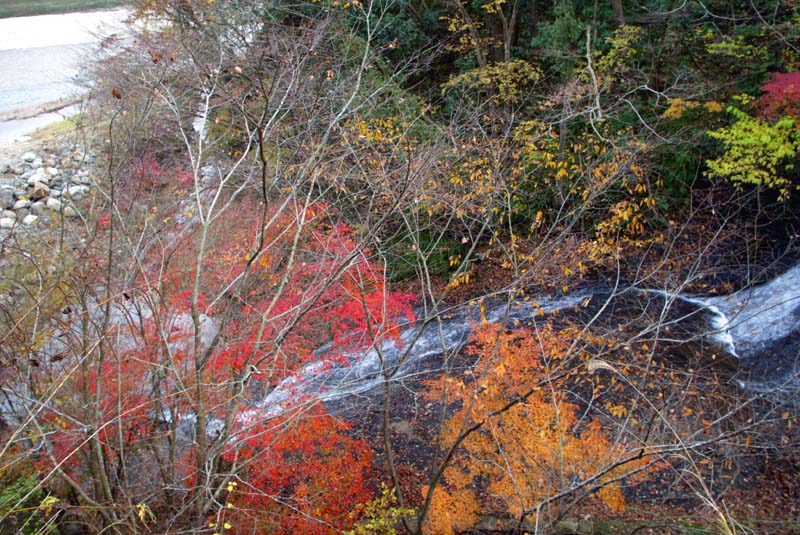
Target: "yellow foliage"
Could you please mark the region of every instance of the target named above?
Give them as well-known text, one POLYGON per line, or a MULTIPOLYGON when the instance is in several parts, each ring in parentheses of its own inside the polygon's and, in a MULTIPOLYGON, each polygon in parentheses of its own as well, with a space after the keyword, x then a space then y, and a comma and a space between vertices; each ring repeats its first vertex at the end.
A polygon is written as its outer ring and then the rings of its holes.
POLYGON ((145 524, 149 521, 155 522, 156 518, 154 513, 146 503, 140 503, 135 506, 137 516, 142 523, 145 524))
POLYGON ((54 507, 60 500, 54 496, 50 495, 43 499, 38 508, 48 517, 52 512, 54 507))
POLYGON ((667 119, 680 119, 686 111, 695 110, 702 107, 707 113, 718 113, 723 111, 724 107, 722 104, 716 101, 709 101, 702 104, 696 101, 686 100, 679 98, 669 99, 669 107, 663 112, 661 117, 667 119))
POLYGON ((670 99, 668 108, 662 113, 662 118, 669 119, 679 119, 685 112, 699 107, 701 104, 695 101, 680 99, 682 98, 676 98, 674 99, 670 99))
MULTIPOLYGON (((453 77, 441 87, 444 93, 456 89, 469 93, 477 91, 480 99, 488 98, 498 103, 517 102, 523 95, 523 90, 538 81, 541 76, 541 70, 525 60, 512 60, 488 65, 482 68, 476 68, 453 77)), ((494 5, 499 3, 495 1, 486 5, 494 5)))
POLYGON ((450 289, 454 289, 460 286, 468 284, 470 280, 470 271, 465 271, 453 277, 451 281, 448 283, 447 288, 450 289))
POLYGON ((463 453, 446 469, 443 485, 435 489, 429 526, 434 534, 449 534, 479 514, 481 505, 474 495, 476 485, 483 485, 487 494, 500 500, 511 515, 518 516, 561 492, 590 478, 602 486, 596 496, 613 511, 621 511, 626 506, 618 482, 611 481, 631 466, 611 468, 614 463, 631 455, 624 443, 608 440, 599 421, 586 419, 579 407, 568 401, 564 393, 546 379, 556 372, 567 353, 576 333, 572 330, 556 331, 549 323, 535 330, 525 329, 508 333, 495 324, 477 326, 471 353, 479 359, 474 371, 459 378, 449 377, 435 383, 437 393, 443 390, 458 408, 448 422, 442 436, 446 446, 454 444, 464 429, 477 424, 482 426, 463 441, 463 453))
MULTIPOLYGON (((477 512, 481 506, 474 491, 468 487, 453 490, 449 492, 440 487, 436 487, 433 492, 431 510, 437 514, 429 515, 426 522, 426 532, 436 535, 455 535, 455 529, 466 528, 474 524, 478 520, 477 512)), ((422 494, 426 495, 429 489, 425 487, 422 494)))
POLYGON ((490 0, 483 4, 482 9, 488 13, 497 13, 502 10, 503 6, 506 2, 506 0, 490 0))

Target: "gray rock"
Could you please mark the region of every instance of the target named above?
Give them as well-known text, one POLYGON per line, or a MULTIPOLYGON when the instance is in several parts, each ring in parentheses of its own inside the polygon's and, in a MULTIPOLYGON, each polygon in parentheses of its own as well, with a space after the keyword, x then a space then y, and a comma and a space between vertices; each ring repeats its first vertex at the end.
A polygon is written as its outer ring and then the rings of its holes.
POLYGON ((46 173, 52 177, 56 176, 60 174, 60 170, 58 168, 54 167, 47 167, 45 170, 46 173))
POLYGON ((24 168, 18 165, 13 165, 9 167, 9 172, 16 175, 20 175, 24 173, 24 168))
POLYGON ((37 216, 42 216, 45 212, 46 206, 43 201, 37 201, 33 203, 30 208, 31 213, 37 216))
POLYGON ((74 185, 76 186, 71 186, 66 190, 69 198, 73 200, 78 201, 82 200, 88 192, 89 188, 84 185, 74 185))
POLYGON ((14 190, 10 188, 0 188, 0 207, 5 208, 13 205, 15 196, 14 194, 14 190))
POLYGON ((554 525, 553 530, 558 535, 590 535, 596 533, 596 528, 592 520, 588 519, 574 518, 569 517, 561 520, 554 525))
POLYGON ((37 155, 33 152, 25 152, 21 157, 21 159, 25 162, 31 163, 37 159, 37 155))
POLYGON ((39 218, 39 217, 33 214, 28 214, 23 218, 22 223, 29 226, 34 225, 38 222, 39 218))
POLYGON ((48 209, 58 212, 61 211, 63 205, 61 201, 55 198, 50 197, 47 201, 46 205, 48 209))
POLYGON ((33 189, 31 190, 30 197, 35 201, 40 200, 48 196, 50 192, 50 188, 45 184, 41 182, 37 182, 33 185, 33 189))
POLYGON ((4 210, 0 213, 0 217, 5 218, 9 218, 16 219, 17 217, 16 213, 12 210, 4 210))
POLYGON ((36 169, 40 168, 44 166, 44 162, 41 158, 37 158, 32 162, 30 163, 31 167, 35 169, 36 169))
POLYGON ((30 207, 31 203, 31 201, 27 199, 19 199, 14 203, 13 208, 15 211, 23 209, 30 207))
POLYGON ((27 180, 27 184, 30 186, 35 186, 36 183, 49 184, 50 178, 47 174, 37 172, 31 176, 27 180))
POLYGON ((0 165, 0 174, 6 174, 10 173, 10 165, 6 164, 2 164, 4 165, 0 165))
POLYGON ((50 196, 51 197, 61 197, 62 195, 62 189, 60 189, 60 185, 59 184, 57 188, 51 189, 50 196))
POLYGON ((3 217, 4 218, 0 218, 0 228, 5 229, 10 229, 14 227, 16 223, 16 219, 9 218, 3 217))
POLYGON ((80 215, 79 214, 76 209, 71 206, 65 206, 63 209, 63 214, 64 216, 70 218, 77 217, 80 215))

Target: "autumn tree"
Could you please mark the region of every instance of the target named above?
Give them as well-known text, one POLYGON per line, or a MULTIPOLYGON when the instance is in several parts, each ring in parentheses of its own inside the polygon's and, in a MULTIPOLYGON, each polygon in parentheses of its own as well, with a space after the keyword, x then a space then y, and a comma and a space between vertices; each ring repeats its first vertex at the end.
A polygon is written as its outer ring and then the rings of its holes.
POLYGON ((521 522, 531 515, 536 526, 560 518, 560 503, 574 501, 575 494, 586 496, 596 492, 600 500, 612 510, 624 510, 625 502, 621 492, 621 475, 634 473, 644 465, 644 449, 607 437, 599 420, 584 417, 579 406, 569 401, 563 382, 555 377, 576 371, 555 373, 570 356, 570 341, 566 332, 557 333, 550 324, 506 333, 499 324, 478 326, 467 354, 478 358, 475 368, 466 370, 462 377, 447 377, 430 385, 431 396, 447 399, 455 409, 446 422, 440 446, 446 451, 461 443, 454 460, 445 468, 439 488, 426 490, 426 504, 430 504, 428 525, 432 533, 453 534, 455 528, 467 529, 487 507, 487 499, 496 501, 494 507, 521 522))
POLYGON ((642 473, 659 468, 714 505, 721 503, 714 478, 735 456, 767 451, 775 435, 791 446, 792 413, 732 385, 729 355, 708 340, 729 331, 696 294, 733 292, 759 274, 763 257, 752 253, 760 223, 748 216, 759 197, 729 184, 790 189, 797 133, 791 109, 796 8, 779 3, 682 2, 665 10, 651 3, 517 0, 510 2, 235 2, 148 0, 137 3, 137 15, 168 21, 156 31, 142 31, 94 69, 96 106, 86 111, 102 149, 93 192, 59 238, 38 245, 3 241, 3 321, 3 413, 10 423, 1 467, 17 470, 24 494, 2 512, 9 518, 41 499, 36 520, 80 523, 87 532, 385 532, 446 533, 466 529, 481 513, 496 514, 515 528, 540 532, 587 503, 612 515, 624 510, 623 490, 642 473), (376 385, 340 414, 323 398, 352 380, 376 385), (413 425, 424 426, 424 444, 408 449, 400 438, 417 439, 413 425), (720 444, 734 452, 723 460, 713 450, 720 444), (339 375, 363 358, 370 366, 339 375), (775 65, 788 73, 766 78, 775 65), (725 278, 733 265, 742 278, 725 278))
MULTIPOLYGON (((178 527, 202 531, 225 510, 223 500, 234 483, 248 492, 239 499, 241 526, 278 526, 322 533, 348 528, 356 519, 348 514, 369 496, 370 447, 347 435, 347 425, 327 414, 312 395, 271 407, 248 423, 242 418, 283 379, 311 363, 347 367, 347 354, 397 337, 397 325, 413 318, 410 296, 388 289, 386 266, 373 260, 369 245, 403 199, 412 175, 364 176, 352 168, 339 182, 330 175, 352 153, 340 132, 357 112, 381 101, 391 82, 370 78, 372 28, 362 41, 337 32, 345 12, 336 10, 301 23, 248 19, 253 35, 223 16, 230 6, 202 2, 191 16, 175 5, 192 23, 141 37, 99 71, 98 91, 109 98, 95 111, 106 115, 108 149, 95 181, 98 193, 84 208, 92 237, 79 252, 80 263, 59 273, 59 288, 70 288, 63 319, 43 307, 52 288, 36 288, 27 313, 47 318, 48 332, 61 334, 57 352, 38 346, 42 365, 12 387, 23 411, 31 416, 12 439, 34 457, 45 482, 58 482, 59 513, 93 531, 128 533, 178 527), (343 220, 342 212, 368 200, 364 195, 381 201, 384 213, 357 231, 343 220), (343 471, 347 457, 362 467, 335 489, 322 484, 325 470, 343 471), (327 355, 313 350, 332 338, 338 345, 327 355), (307 444, 304 456, 287 466, 298 444, 307 444), (353 494, 350 503, 333 498, 346 487, 353 494)), ((19 322, 8 331, 26 338, 19 322)), ((352 6, 356 17, 370 7, 352 6)))

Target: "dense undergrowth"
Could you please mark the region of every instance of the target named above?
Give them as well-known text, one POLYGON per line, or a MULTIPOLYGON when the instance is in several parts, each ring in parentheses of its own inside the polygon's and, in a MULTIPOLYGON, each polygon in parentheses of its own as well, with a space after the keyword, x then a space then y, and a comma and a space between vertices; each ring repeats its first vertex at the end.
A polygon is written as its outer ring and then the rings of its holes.
POLYGON ((95 195, 83 203, 81 223, 47 238, 4 235, 2 303, 3 428, 1 524, 22 533, 388 534, 393 533, 792 533, 798 526, 796 413, 792 394, 756 395, 735 383, 746 379, 698 329, 687 329, 676 295, 727 295, 771 278, 796 258, 800 13, 791 1, 587 2, 577 0, 275 2, 141 0, 135 16, 161 19, 158 32, 144 32, 93 67, 95 102, 84 115, 89 126, 79 139, 98 152, 95 195), (369 349, 380 386, 336 404, 321 401, 327 391, 351 387, 363 376, 344 373, 369 349), (786 467, 786 487, 750 498, 776 466, 786 467), (436 356, 407 373, 427 335, 439 333, 436 356), (473 322, 465 345, 448 341, 447 321, 473 322), (546 300, 578 296, 567 312, 549 313, 546 300), (631 299, 629 288, 661 289, 660 301, 631 299), (337 377, 336 383, 311 388, 298 377, 337 377), (509 319, 523 304, 533 312, 523 321, 509 319), (602 297, 580 294, 602 286, 602 297))

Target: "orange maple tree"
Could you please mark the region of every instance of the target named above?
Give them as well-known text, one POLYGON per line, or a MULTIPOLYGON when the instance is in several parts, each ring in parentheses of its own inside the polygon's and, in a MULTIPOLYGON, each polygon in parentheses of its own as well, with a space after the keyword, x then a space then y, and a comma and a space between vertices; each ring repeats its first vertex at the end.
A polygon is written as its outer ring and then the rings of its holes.
POLYGON ((546 506, 557 516, 559 501, 578 491, 593 495, 613 511, 622 511, 625 505, 619 477, 643 461, 624 442, 607 437, 598 419, 589 418, 576 403, 569 400, 557 377, 566 375, 560 365, 571 352, 571 337, 549 325, 508 331, 496 324, 485 324, 476 329, 467 353, 477 358, 477 366, 458 377, 447 377, 430 384, 429 396, 446 396, 454 410, 447 420, 442 435, 442 444, 446 450, 461 441, 461 447, 445 471, 440 486, 423 491, 432 495, 427 527, 431 533, 447 535, 473 524, 490 503, 520 519, 546 506))

